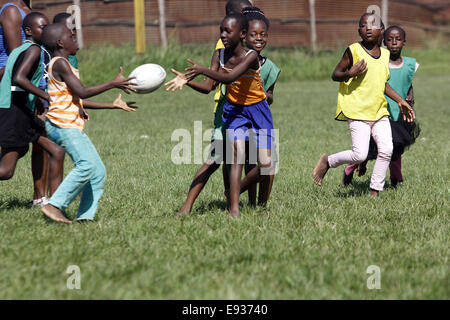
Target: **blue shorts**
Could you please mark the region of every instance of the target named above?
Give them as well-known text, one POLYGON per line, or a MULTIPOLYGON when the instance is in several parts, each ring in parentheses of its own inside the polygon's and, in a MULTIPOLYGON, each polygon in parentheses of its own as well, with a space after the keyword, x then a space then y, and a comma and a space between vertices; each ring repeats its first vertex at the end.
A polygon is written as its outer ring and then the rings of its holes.
POLYGON ((262 100, 261 102, 251 105, 246 106, 233 104, 228 101, 226 101, 223 107, 223 116, 222 116, 227 132, 227 138, 232 141, 237 140, 244 140, 249 141, 250 139, 256 141, 257 148, 266 149, 272 149, 273 137, 273 121, 271 112, 268 104, 266 100, 262 100))

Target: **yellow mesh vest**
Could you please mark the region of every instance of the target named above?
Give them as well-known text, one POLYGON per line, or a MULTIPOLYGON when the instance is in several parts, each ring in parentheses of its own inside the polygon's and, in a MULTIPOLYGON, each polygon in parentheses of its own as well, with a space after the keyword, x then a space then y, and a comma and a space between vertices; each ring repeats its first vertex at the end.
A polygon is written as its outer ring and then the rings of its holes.
MULTIPOLYGON (((216 89, 216 92, 214 96, 214 112, 215 114, 218 104, 218 103, 222 94, 221 89, 222 91, 222 85, 223 84, 219 83, 216 89)), ((216 45, 215 51, 216 50, 225 48, 224 47, 224 46, 221 40, 222 39, 219 39, 216 45)))
POLYGON ((387 49, 381 48, 381 57, 375 58, 367 53, 360 43, 355 43, 349 46, 353 60, 353 65, 363 58, 367 65, 367 71, 365 74, 351 78, 345 82, 340 83, 337 103, 336 120, 345 120, 349 119, 371 121, 375 121, 389 114, 387 107, 388 105, 384 95, 386 83, 390 77, 389 68, 389 58, 390 54, 387 49))

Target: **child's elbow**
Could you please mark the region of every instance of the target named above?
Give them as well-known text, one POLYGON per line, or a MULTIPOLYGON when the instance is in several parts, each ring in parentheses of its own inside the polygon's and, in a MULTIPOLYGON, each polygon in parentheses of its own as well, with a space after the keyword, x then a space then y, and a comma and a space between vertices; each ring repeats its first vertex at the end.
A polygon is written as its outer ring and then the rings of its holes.
POLYGON ((12 79, 12 83, 13 83, 21 87, 23 87, 24 82, 25 78, 19 74, 14 74, 16 75, 13 75, 12 79))

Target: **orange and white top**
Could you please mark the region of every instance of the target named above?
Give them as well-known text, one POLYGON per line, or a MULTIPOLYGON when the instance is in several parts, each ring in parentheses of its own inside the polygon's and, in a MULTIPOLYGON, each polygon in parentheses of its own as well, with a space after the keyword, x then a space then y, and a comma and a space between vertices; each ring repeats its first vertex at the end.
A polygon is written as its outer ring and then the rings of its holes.
MULTIPOLYGON (((261 66, 257 69, 259 70, 249 69, 236 80, 232 83, 227 86, 227 99, 230 103, 240 105, 250 105, 258 103, 267 98, 263 87, 260 72, 261 66)), ((221 68, 230 73, 233 69, 225 68, 224 63, 224 53, 225 49, 220 49, 220 62, 221 68)), ((249 50, 246 54, 247 55, 255 50, 249 50)))
POLYGON ((76 128, 80 130, 83 130, 85 122, 80 113, 80 107, 83 112, 83 104, 81 99, 73 94, 64 82, 59 81, 54 78, 52 72, 52 67, 56 60, 63 59, 68 62, 72 71, 78 79, 79 77, 79 71, 71 65, 68 60, 62 57, 55 57, 49 62, 48 73, 49 77, 48 88, 48 92, 50 99, 49 109, 46 116, 55 125, 62 128, 76 128))

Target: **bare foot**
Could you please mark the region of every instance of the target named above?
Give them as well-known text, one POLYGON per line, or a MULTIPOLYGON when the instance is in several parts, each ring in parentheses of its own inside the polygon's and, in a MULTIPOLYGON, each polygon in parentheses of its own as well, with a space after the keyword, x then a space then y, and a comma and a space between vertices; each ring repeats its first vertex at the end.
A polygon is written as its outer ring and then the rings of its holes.
POLYGON ((190 212, 189 208, 185 208, 185 206, 184 206, 178 211, 177 216, 183 216, 189 214, 190 212))
POLYGON ((323 154, 320 158, 314 170, 313 171, 313 178, 315 183, 320 186, 322 185, 322 181, 329 168, 328 160, 328 156, 327 154, 323 154))
POLYGON ((48 205, 44 205, 41 210, 47 217, 54 221, 58 222, 62 222, 68 224, 72 224, 72 221, 70 220, 62 214, 61 210, 60 210, 52 205, 50 204, 46 204, 48 205))
POLYGON ((379 196, 379 191, 372 189, 370 189, 369 194, 371 197, 378 198, 379 196))
POLYGON ((240 211, 238 210, 236 211, 230 211, 230 216, 236 218, 240 217, 240 211))

